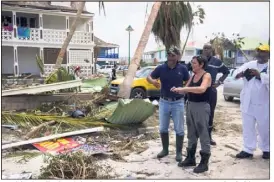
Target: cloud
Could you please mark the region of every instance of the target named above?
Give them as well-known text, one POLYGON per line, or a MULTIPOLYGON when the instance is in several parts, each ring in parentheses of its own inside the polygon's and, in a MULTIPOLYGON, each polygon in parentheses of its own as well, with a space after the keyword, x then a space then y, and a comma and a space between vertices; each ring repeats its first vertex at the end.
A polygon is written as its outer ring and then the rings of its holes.
MULTIPOLYGON (((214 32, 224 32, 227 36, 233 33, 239 33, 243 36, 261 39, 262 40, 268 40, 269 36, 269 2, 198 2, 194 5, 200 5, 204 8, 206 15, 204 24, 196 26, 193 31, 190 38, 199 41, 205 41, 205 36, 209 36, 214 32)), ((107 42, 115 43, 120 45, 120 56, 128 56, 128 32, 125 30, 129 24, 132 26, 134 30, 131 34, 131 47, 130 51, 132 57, 136 49, 140 38, 144 29, 145 23, 144 25, 147 4, 149 5, 148 12, 149 15, 153 2, 105 2, 106 17, 102 11, 100 16, 99 11, 98 2, 87 2, 86 5, 88 11, 95 13, 94 22, 94 31, 95 35, 107 42)), ((146 47, 146 51, 153 50, 157 47, 154 36, 151 34, 148 43, 146 47)), ((183 41, 186 34, 184 29, 181 34, 183 41)))

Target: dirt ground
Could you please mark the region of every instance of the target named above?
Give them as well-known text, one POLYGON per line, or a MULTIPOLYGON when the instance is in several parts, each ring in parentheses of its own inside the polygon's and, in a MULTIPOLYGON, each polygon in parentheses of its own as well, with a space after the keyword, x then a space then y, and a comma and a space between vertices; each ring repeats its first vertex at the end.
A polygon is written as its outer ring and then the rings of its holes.
MULTIPOLYGON (((257 150, 254 155, 254 159, 242 160, 235 159, 235 154, 242 148, 241 119, 241 115, 239 105, 239 101, 229 102, 225 102, 222 95, 222 86, 218 90, 218 101, 215 114, 215 126, 216 130, 213 134, 213 138, 217 142, 217 146, 213 146, 209 166, 209 171, 198 175, 192 172, 193 168, 188 168, 184 169, 177 167, 177 164, 175 160, 175 141, 174 132, 172 132, 170 146, 170 155, 160 160, 156 159, 156 155, 161 149, 161 143, 160 139, 147 141, 149 148, 140 154, 132 153, 124 158, 128 161, 126 162, 114 161, 109 159, 101 161, 111 166, 115 171, 117 178, 138 179, 270 179, 270 162, 261 158, 261 151, 257 150)), ((39 170, 43 164, 43 155, 36 156, 27 162, 22 164, 18 163, 18 159, 14 158, 6 158, 2 159, 2 174, 18 173, 25 171, 31 171, 35 177, 39 174, 39 170)), ((198 152, 196 153, 197 162, 201 159, 198 152)), ((185 156, 185 150, 187 139, 185 141, 183 152, 185 156)), ((199 152, 200 147, 198 144, 198 150, 199 152)))

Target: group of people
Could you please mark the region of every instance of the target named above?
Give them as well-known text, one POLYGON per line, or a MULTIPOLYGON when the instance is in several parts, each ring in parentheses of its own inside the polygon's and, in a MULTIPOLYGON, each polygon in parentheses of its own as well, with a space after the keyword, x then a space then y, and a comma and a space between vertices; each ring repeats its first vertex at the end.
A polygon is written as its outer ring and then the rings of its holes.
MULTIPOLYGON (((160 65, 147 77, 147 81, 156 87, 161 89, 161 97, 159 103, 159 128, 162 144, 162 150, 157 156, 157 158, 163 158, 169 154, 169 128, 170 118, 172 118, 176 135, 176 155, 175 159, 178 163, 179 167, 195 166, 193 172, 200 173, 208 171, 208 164, 211 153, 211 145, 217 145, 212 136, 214 112, 217 101, 217 87, 222 84, 229 74, 229 69, 224 65, 222 61, 213 55, 213 47, 209 44, 205 44, 203 48, 203 54, 193 57, 191 61, 191 66, 192 76, 189 75, 189 69, 184 65, 179 63, 181 56, 180 50, 174 46, 167 51, 167 60, 165 64, 160 65), (188 139, 187 156, 183 161, 182 154, 184 135, 184 115, 185 95, 187 95, 186 110, 187 137, 188 139), (201 147, 200 153, 201 157, 200 163, 196 166, 195 154, 196 154, 198 138, 200 139, 201 147), (223 75, 216 82, 216 77, 219 72, 223 75), (185 81, 186 85, 182 86, 185 81), (157 79, 160 79, 160 84, 157 79)), ((258 47, 257 61, 252 61, 245 64, 241 67, 235 79, 243 77, 245 81, 241 96, 241 107, 243 119, 243 129, 244 147, 243 151, 236 155, 237 158, 245 158, 252 157, 252 153, 256 148, 256 139, 255 122, 258 122, 260 140, 259 144, 263 152, 263 158, 269 159, 269 73, 268 69, 269 47, 265 46, 258 47), (253 77, 248 81, 246 70, 249 70, 250 77, 253 77)))

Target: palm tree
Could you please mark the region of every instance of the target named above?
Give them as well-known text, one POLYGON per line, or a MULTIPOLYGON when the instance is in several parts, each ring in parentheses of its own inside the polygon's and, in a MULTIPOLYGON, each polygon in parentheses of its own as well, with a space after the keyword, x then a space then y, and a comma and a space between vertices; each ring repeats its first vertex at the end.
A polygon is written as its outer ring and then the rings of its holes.
POLYGON ((155 36, 157 42, 161 41, 163 43, 167 51, 171 46, 175 46, 180 47, 181 42, 180 39, 180 34, 183 27, 186 27, 187 30, 190 30, 192 26, 193 19, 193 15, 192 8, 189 2, 177 1, 179 2, 163 2, 160 9, 157 17, 155 21, 153 26, 152 31, 155 36))
POLYGON ((72 27, 71 25, 69 33, 64 42, 57 58, 56 63, 54 69, 55 67, 55 70, 61 67, 62 62, 68 46, 72 38, 77 27, 78 23, 81 18, 81 15, 83 10, 85 6, 85 1, 81 1, 83 2, 79 2, 79 4, 76 17, 72 24, 72 27))
MULTIPOLYGON (((68 46, 73 36, 79 21, 82 13, 85 7, 85 1, 82 2, 78 2, 78 3, 78 5, 74 4, 73 3, 77 3, 77 2, 72 2, 73 7, 78 7, 77 10, 76 18, 73 23, 71 27, 68 35, 65 40, 59 53, 57 58, 54 71, 47 77, 47 80, 51 78, 52 76, 56 74, 57 70, 60 68, 63 61, 64 56, 66 52, 68 46)), ((105 16, 105 7, 103 2, 101 1, 99 1, 99 13, 103 10, 105 16)))
POLYGON ((149 38, 149 36, 156 18, 158 14, 158 12, 161 6, 162 2, 155 2, 153 5, 153 6, 144 30, 134 55, 132 59, 128 70, 124 80, 120 87, 118 94, 118 97, 123 98, 129 98, 130 96, 132 82, 135 76, 137 70, 140 65, 141 58, 149 38))
POLYGON ((203 21, 205 17, 205 14, 204 9, 199 6, 198 5, 198 10, 192 14, 193 16, 193 21, 190 25, 190 28, 188 29, 188 33, 184 44, 182 50, 182 56, 183 56, 186 45, 188 41, 189 37, 194 25, 204 24, 203 23, 203 21), (200 22, 196 22, 195 24, 194 19, 196 17, 198 17, 199 21, 200 22))
MULTIPOLYGON (((74 4, 75 7, 79 7, 77 9, 77 13, 76 18, 72 24, 72 27, 71 25, 69 33, 64 42, 58 56, 56 61, 55 68, 56 69, 60 68, 63 61, 64 56, 68 46, 71 40, 76 29, 82 13, 85 7, 85 1, 81 1, 83 2, 78 2, 78 5, 76 5, 74 4)), ((99 13, 103 10, 105 16, 105 7, 103 2, 101 1, 99 1, 99 13)), ((74 1, 73 3, 75 3, 74 1)))

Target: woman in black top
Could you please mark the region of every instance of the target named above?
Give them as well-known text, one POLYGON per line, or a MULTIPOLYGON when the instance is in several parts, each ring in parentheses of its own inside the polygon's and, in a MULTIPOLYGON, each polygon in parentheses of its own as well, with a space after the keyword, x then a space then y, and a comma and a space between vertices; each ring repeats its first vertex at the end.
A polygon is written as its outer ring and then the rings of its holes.
POLYGON ((201 149, 200 153, 201 157, 201 160, 198 166, 194 170, 195 173, 200 173, 208 171, 208 162, 210 155, 210 139, 208 131, 208 125, 210 113, 210 108, 209 101, 211 81, 211 75, 204 70, 207 64, 207 58, 202 56, 196 56, 191 60, 193 75, 186 85, 186 87, 172 88, 171 90, 177 93, 183 94, 188 92, 188 100, 186 108, 186 112, 187 134, 188 140, 187 157, 184 161, 179 163, 178 166, 182 167, 191 166, 196 166, 196 161, 195 156, 197 145, 197 141, 200 137, 201 149))

